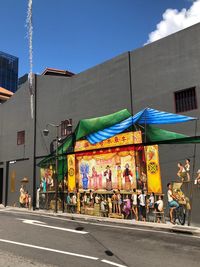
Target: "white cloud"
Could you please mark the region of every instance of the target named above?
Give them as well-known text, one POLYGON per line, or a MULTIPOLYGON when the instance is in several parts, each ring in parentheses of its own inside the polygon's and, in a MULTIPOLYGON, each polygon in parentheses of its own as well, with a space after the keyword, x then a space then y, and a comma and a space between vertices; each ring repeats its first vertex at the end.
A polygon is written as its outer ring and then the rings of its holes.
POLYGON ((188 10, 184 8, 180 12, 176 9, 167 9, 163 14, 163 20, 158 23, 156 27, 156 30, 150 33, 149 36, 148 40, 146 44, 150 43, 169 35, 199 22, 200 22, 200 0, 196 0, 195 2, 194 0, 191 6, 188 10))

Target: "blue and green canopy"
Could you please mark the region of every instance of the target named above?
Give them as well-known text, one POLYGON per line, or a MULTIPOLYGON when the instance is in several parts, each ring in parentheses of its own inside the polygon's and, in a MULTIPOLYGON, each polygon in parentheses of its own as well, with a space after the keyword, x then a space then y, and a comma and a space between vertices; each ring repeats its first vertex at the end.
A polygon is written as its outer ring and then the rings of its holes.
MULTIPOLYGON (((163 144, 200 143, 200 137, 197 136, 193 137, 173 132, 168 131, 158 128, 151 126, 157 124, 170 124, 186 122, 194 120, 197 120, 197 118, 180 115, 157 110, 149 108, 145 108, 133 116, 126 109, 101 117, 89 119, 81 120, 77 126, 73 134, 67 137, 62 144, 58 147, 59 164, 62 164, 64 158, 67 153, 73 153, 74 145, 75 142, 83 138, 87 138, 88 141, 93 144, 97 143, 123 132, 129 129, 134 126, 141 130, 145 136, 145 144, 143 140, 142 145, 153 144, 163 144)), ((37 166, 44 167, 51 164, 55 161, 55 152, 45 157, 41 162, 37 166)), ((63 170, 63 166, 58 168, 63 170)))
POLYGON ((118 134, 124 131, 131 126, 136 124, 143 125, 164 124, 173 124, 191 121, 192 120, 196 120, 197 118, 180 115, 166 112, 153 109, 149 108, 146 108, 139 112, 135 115, 117 124, 113 125, 112 126, 88 135, 87 138, 90 143, 93 144, 100 142, 118 134))

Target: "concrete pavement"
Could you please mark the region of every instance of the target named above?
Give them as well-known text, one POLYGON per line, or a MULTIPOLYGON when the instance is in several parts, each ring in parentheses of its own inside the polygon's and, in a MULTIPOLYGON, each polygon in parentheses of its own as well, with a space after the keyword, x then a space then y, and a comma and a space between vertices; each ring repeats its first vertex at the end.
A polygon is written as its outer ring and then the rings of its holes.
POLYGON ((20 256, 13 255, 12 253, 9 253, 2 250, 0 250, 0 262, 1 266, 7 267, 31 267, 35 266, 40 267, 54 267, 53 265, 38 263, 33 263, 33 261, 20 256), (17 266, 16 264, 17 262, 17 266))

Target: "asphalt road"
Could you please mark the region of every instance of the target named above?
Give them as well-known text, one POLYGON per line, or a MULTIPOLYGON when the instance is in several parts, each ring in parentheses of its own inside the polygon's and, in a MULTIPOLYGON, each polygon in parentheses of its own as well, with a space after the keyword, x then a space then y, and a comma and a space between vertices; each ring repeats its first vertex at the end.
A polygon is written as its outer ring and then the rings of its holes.
POLYGON ((21 212, 0 211, 0 267, 23 267, 36 266, 40 267, 63 266, 86 267, 95 266, 95 267, 112 266, 157 267, 163 266, 171 267, 175 267, 199 266, 200 258, 200 237, 173 233, 163 232, 135 227, 125 226, 113 224, 89 222, 77 220, 73 220, 51 216, 47 216, 28 214, 21 212))

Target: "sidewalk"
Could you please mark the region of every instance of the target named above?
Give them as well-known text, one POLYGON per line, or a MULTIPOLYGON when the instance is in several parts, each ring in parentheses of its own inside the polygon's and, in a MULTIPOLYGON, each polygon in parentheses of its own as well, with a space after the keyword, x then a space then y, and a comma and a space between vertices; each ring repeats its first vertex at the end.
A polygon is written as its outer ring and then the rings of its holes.
POLYGON ((188 234, 198 236, 200 236, 200 227, 189 226, 185 225, 184 226, 180 225, 174 225, 169 222, 163 223, 146 222, 131 220, 121 219, 117 219, 105 217, 93 216, 81 214, 64 213, 60 211, 57 213, 51 210, 29 210, 25 208, 11 207, 7 206, 7 207, 0 206, 0 210, 3 210, 7 212, 11 211, 24 212, 32 214, 43 215, 52 216, 71 219, 76 220, 84 220, 90 222, 97 222, 95 223, 102 222, 111 223, 123 225, 126 227, 131 226, 139 226, 142 228, 148 228, 160 231, 174 232, 188 234))

